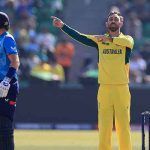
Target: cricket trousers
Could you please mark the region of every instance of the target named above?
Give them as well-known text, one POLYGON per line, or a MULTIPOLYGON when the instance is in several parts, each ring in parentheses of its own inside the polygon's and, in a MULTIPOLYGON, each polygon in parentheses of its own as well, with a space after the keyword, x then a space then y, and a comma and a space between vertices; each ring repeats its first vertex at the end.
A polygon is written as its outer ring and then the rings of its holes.
POLYGON ((119 146, 119 150, 132 150, 131 141, 130 121, 130 104, 131 98, 128 84, 122 84, 120 85, 100 85, 98 92, 97 98, 98 100, 98 118, 99 138, 99 150, 112 150, 112 142, 111 140, 112 136, 113 122, 115 118, 115 127, 117 135, 119 146))
POLYGON ((14 150, 14 132, 13 121, 14 115, 16 104, 17 96, 19 92, 19 86, 18 81, 14 78, 13 78, 10 83, 10 87, 9 91, 7 95, 7 97, 1 98, 0 99, 0 150, 14 150))

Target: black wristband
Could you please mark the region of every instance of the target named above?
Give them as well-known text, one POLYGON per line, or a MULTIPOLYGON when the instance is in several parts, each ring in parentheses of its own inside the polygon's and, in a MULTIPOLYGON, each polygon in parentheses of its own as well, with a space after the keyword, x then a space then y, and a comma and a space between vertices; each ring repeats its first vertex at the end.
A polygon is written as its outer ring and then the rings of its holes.
POLYGON ((15 75, 16 71, 17 70, 13 67, 9 67, 8 71, 6 75, 6 77, 11 78, 15 75))

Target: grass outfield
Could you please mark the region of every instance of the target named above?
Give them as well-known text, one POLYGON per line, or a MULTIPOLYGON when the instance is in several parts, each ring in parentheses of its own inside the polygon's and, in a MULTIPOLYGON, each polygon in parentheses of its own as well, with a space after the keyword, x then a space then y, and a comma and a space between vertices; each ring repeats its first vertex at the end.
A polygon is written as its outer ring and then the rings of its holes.
MULTIPOLYGON (((96 131, 87 131, 83 130, 79 131, 69 131, 51 130, 15 130, 15 136, 16 150, 98 150, 98 132, 96 131)), ((133 150, 141 150, 141 133, 136 131, 137 132, 132 132, 133 150)), ((113 150, 118 150, 117 147, 117 140, 116 135, 117 134, 113 133, 113 150)), ((147 133, 146 135, 146 139, 148 137, 147 133)))

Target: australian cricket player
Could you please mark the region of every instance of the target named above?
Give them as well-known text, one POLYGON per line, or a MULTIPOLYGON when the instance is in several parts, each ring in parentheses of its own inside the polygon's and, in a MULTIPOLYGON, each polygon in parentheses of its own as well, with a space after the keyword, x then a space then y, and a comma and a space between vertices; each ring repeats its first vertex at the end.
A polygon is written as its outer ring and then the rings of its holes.
POLYGON ((123 25, 123 17, 117 12, 110 12, 107 18, 106 25, 108 32, 103 35, 86 35, 79 32, 71 28, 60 20, 54 16, 50 17, 53 19, 53 25, 58 28, 59 28, 67 34, 76 40, 85 45, 89 46, 94 47, 98 50, 99 56, 99 60, 98 64, 99 74, 98 81, 100 85, 97 98, 98 100, 98 113, 99 135, 99 150, 112 150, 111 138, 113 125, 113 118, 115 118, 115 123, 116 129, 119 145, 119 150, 131 150, 132 148, 131 144, 130 125, 130 100, 131 98, 128 85, 129 81, 129 60, 131 52, 133 48, 134 42, 131 36, 123 34, 120 30, 123 25))
POLYGON ((9 19, 6 13, 0 12, 0 150, 14 150, 14 136, 13 131, 14 133, 13 122, 13 118, 16 105, 16 99, 18 92, 19 89, 18 84, 17 75, 16 73, 19 66, 19 61, 18 54, 16 46, 16 43, 12 35, 8 32, 9 26, 9 19))

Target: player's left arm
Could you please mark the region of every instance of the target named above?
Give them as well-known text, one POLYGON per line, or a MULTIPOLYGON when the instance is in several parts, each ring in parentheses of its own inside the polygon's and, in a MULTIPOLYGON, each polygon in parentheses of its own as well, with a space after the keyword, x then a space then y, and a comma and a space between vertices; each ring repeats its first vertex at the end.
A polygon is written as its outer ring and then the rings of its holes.
POLYGON ((9 60, 10 61, 10 65, 8 69, 8 71, 6 75, 2 81, 0 83, 0 97, 6 97, 8 93, 10 86, 10 82, 11 80, 15 75, 17 71, 20 64, 19 58, 16 46, 16 44, 15 40, 11 37, 5 37, 3 44, 6 54, 6 56, 9 60))
POLYGON ((127 47, 131 49, 133 49, 134 43, 134 41, 132 37, 128 35, 125 36, 124 34, 124 36, 116 37, 113 38, 112 41, 114 44, 122 46, 127 47))
POLYGON ((18 70, 20 63, 18 54, 11 54, 7 55, 9 60, 10 60, 11 63, 10 66, 11 67, 16 69, 16 72, 18 70))

